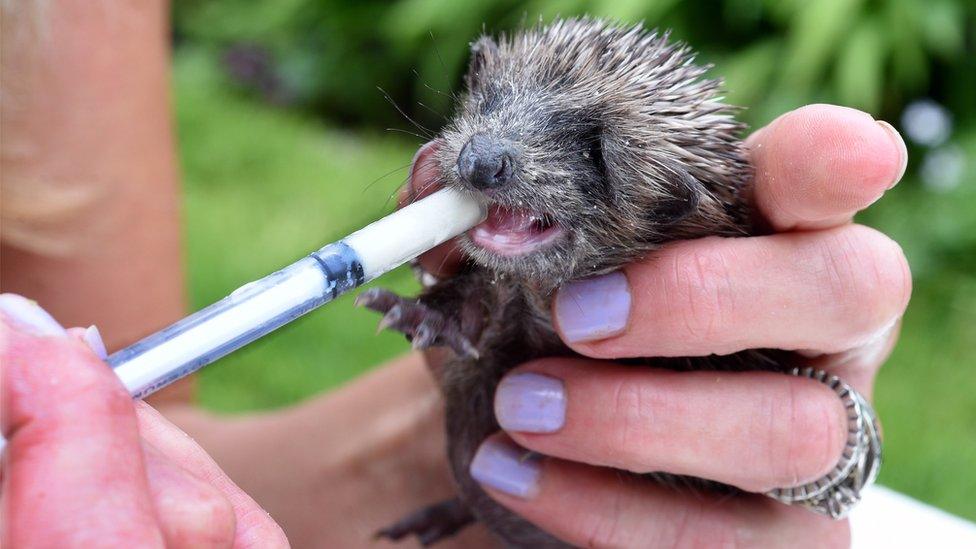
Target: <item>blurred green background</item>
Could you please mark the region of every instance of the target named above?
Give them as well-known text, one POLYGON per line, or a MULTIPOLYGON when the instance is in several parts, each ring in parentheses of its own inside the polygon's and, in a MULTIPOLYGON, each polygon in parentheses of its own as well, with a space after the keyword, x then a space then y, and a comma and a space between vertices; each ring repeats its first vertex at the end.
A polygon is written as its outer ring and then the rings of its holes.
MULTIPOLYGON (((876 403, 884 420, 887 454, 881 482, 971 519, 976 519, 976 223, 976 55, 974 51, 974 2, 945 0, 735 0, 680 3, 674 0, 495 0, 470 3, 447 0, 348 1, 292 0, 256 3, 245 0, 176 0, 174 7, 174 86, 185 193, 186 241, 193 307, 198 308, 393 209, 391 197, 405 178, 412 154, 429 134, 402 115, 435 132, 449 115, 466 61, 468 43, 482 31, 495 32, 561 15, 589 14, 672 29, 676 37, 690 42, 727 82, 729 101, 747 107, 742 117, 756 128, 783 112, 810 102, 831 102, 863 109, 896 125, 908 137, 911 159, 907 178, 859 219, 898 239, 909 257, 916 285, 899 346, 878 380, 876 403)), ((201 376, 202 400, 211 409, 230 412, 280 407, 335 386, 407 349, 400 336, 374 333, 377 318, 343 300, 208 368, 201 376)), ((409 273, 402 269, 383 279, 381 284, 407 293, 417 289, 409 273)))

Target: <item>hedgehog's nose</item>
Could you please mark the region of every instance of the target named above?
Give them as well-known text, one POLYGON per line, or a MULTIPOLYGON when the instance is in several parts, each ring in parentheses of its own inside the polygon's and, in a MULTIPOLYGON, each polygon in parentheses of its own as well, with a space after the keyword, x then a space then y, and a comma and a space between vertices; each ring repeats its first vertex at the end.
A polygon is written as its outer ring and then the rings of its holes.
POLYGON ((478 189, 483 190, 504 186, 512 179, 514 171, 514 151, 511 146, 504 142, 490 137, 482 133, 478 133, 473 135, 461 149, 457 162, 459 176, 466 182, 478 189))

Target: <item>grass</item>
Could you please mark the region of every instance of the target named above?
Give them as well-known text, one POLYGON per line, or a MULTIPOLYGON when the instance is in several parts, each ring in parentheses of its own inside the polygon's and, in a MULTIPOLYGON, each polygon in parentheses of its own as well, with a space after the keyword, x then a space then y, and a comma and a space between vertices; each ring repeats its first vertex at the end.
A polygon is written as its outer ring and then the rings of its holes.
MULTIPOLYGON (((176 58, 175 93, 185 193, 185 238, 192 306, 196 309, 219 299, 243 283, 270 272, 376 218, 393 208, 390 197, 406 176, 406 166, 419 143, 400 136, 343 131, 245 98, 227 90, 206 54, 183 49, 176 58)), ((970 519, 976 519, 976 397, 976 216, 976 190, 972 184, 940 195, 906 180, 861 218, 902 242, 915 273, 915 293, 905 320, 901 342, 878 379, 876 405, 884 421, 886 452, 882 483, 970 519)), ((226 413, 282 406, 327 390, 406 350, 405 341, 392 334, 374 335, 377 317, 353 307, 348 296, 204 370, 200 376, 202 401, 206 407, 226 413)), ((382 285, 409 294, 417 289, 409 273, 402 268, 382 279, 382 285)), ((976 139, 965 144, 968 152, 976 152, 976 139)))

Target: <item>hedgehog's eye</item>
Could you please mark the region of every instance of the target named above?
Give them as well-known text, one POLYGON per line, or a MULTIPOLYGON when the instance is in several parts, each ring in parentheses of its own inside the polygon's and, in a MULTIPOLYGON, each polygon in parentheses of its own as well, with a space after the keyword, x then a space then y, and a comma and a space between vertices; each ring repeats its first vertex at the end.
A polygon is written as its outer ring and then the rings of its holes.
POLYGON ((594 128, 586 133, 583 137, 584 147, 583 155, 592 163, 600 174, 605 174, 606 165, 604 161, 602 141, 602 131, 598 128, 594 128))

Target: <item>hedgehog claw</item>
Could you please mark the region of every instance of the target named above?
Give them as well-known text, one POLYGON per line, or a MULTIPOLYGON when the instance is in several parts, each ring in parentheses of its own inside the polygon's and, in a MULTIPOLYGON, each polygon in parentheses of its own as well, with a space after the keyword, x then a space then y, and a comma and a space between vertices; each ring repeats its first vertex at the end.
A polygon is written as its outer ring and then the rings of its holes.
POLYGON ((478 351, 468 338, 462 335, 455 321, 447 318, 440 312, 415 299, 407 299, 386 290, 374 288, 363 292, 357 296, 355 304, 384 314, 378 325, 377 332, 387 329, 391 329, 403 333, 415 349, 420 350, 436 346, 448 346, 460 356, 478 358, 478 351))
POLYGON ((427 348, 433 345, 437 336, 437 331, 425 320, 420 323, 416 328, 411 342, 414 349, 417 350, 427 348))
POLYGON ((403 317, 403 311, 401 305, 398 304, 389 309, 384 315, 378 324, 376 332, 377 334, 382 331, 392 327, 396 329, 403 317))

